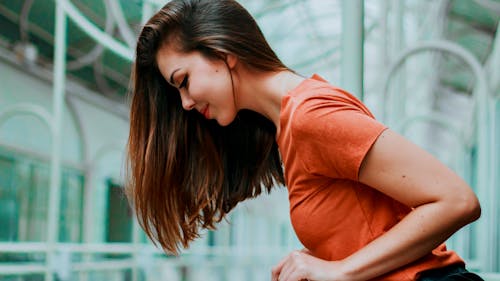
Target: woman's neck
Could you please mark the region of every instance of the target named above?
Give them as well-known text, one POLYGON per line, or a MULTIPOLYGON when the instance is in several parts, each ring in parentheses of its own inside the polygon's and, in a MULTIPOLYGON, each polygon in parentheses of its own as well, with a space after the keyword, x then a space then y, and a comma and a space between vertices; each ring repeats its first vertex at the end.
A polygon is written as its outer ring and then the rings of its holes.
POLYGON ((246 70, 237 70, 235 85, 236 101, 238 109, 248 109, 259 113, 273 122, 277 129, 277 136, 279 136, 281 103, 283 97, 291 90, 298 86, 305 78, 288 70, 276 72, 259 72, 246 70))

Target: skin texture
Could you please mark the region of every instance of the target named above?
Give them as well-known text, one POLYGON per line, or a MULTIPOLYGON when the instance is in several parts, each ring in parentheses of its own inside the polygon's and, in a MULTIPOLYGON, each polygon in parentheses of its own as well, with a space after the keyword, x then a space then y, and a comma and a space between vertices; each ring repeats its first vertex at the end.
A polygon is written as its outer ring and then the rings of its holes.
POLYGON ((227 125, 233 121, 238 111, 242 109, 252 110, 270 119, 279 130, 279 116, 282 96, 302 82, 304 78, 290 71, 272 72, 261 72, 249 69, 240 63, 234 55, 227 55, 225 61, 213 59, 209 59, 198 52, 187 53, 181 53, 172 48, 165 46, 159 49, 156 59, 160 72, 167 82, 178 88, 184 109, 189 110, 195 109, 201 112, 208 105, 210 119, 216 119, 219 124, 223 126, 227 125), (179 87, 187 74, 189 80, 184 88, 179 87), (169 81, 173 72, 173 81, 169 81))
MULTIPOLYGON (((389 231, 347 258, 337 261, 327 261, 311 256, 307 249, 292 252, 281 260, 271 271, 272 280, 287 281, 312 280, 323 281, 352 280, 368 280, 400 267, 423 256, 440 244, 461 227, 477 219, 481 215, 478 201, 471 189, 462 179, 431 155, 387 128, 376 141, 365 158, 359 173, 359 181, 374 188, 415 209, 389 231)), ((289 71, 266 73, 251 70, 239 63, 237 58, 230 55, 226 56, 226 61, 208 59, 197 52, 185 54, 164 47, 158 52, 157 61, 160 70, 165 79, 179 89, 183 107, 187 110, 195 109, 224 126, 232 122, 240 109, 251 109, 270 119, 279 130, 279 117, 282 97, 290 90, 297 86, 304 78, 289 71), (183 84, 186 75, 190 80, 183 84)))
POLYGON ((186 55, 172 50, 171 48, 161 48, 157 55, 157 61, 159 69, 166 81, 178 89, 181 96, 182 105, 185 110, 190 110, 194 109, 203 114, 209 119, 216 119, 219 124, 223 126, 227 125, 235 118, 237 111, 235 104, 232 85, 231 83, 230 68, 234 66, 234 57, 228 58, 228 65, 223 61, 205 58, 202 54, 195 52, 186 55))

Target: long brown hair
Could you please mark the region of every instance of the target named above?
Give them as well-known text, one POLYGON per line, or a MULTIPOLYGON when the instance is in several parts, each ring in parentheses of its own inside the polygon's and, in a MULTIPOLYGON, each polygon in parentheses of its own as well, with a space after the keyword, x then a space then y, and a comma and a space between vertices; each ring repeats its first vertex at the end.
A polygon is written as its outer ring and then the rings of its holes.
POLYGON ((259 195, 263 189, 269 192, 273 186, 284 182, 280 159, 275 139, 276 129, 271 121, 252 111, 242 110, 230 125, 221 128, 215 121, 207 121, 197 112, 183 110, 178 90, 167 83, 159 72, 156 61, 156 55, 159 48, 166 45, 172 45, 184 52, 198 51, 210 58, 222 59, 228 54, 236 55, 240 62, 258 71, 276 71, 288 69, 278 58, 268 44, 252 16, 234 0, 175 0, 168 3, 145 24, 138 39, 132 81, 133 88, 130 119, 130 133, 128 143, 128 175, 127 195, 136 212, 139 222, 149 237, 155 242, 159 242, 165 251, 177 254, 181 245, 186 248, 191 240, 196 239, 201 228, 213 229, 238 202, 259 195))

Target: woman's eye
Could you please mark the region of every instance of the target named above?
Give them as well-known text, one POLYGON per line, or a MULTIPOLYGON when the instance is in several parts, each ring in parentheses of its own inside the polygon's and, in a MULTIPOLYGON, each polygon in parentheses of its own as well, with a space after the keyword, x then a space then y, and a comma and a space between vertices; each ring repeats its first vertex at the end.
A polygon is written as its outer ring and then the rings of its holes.
POLYGON ((185 74, 184 78, 179 86, 179 90, 180 89, 187 86, 188 78, 187 74, 186 76, 185 74))

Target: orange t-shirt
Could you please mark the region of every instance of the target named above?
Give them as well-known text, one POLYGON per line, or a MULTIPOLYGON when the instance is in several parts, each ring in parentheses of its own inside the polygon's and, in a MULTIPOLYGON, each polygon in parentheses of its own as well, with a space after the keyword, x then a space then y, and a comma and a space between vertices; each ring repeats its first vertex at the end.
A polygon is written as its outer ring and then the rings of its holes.
MULTIPOLYGON (((346 92, 329 84, 319 76, 315 75, 305 80, 282 99, 280 118, 280 134, 278 138, 278 144, 285 170, 285 179, 289 193, 291 221, 298 238, 307 249, 316 257, 327 260, 340 260, 352 254, 391 228, 410 212, 411 208, 376 190, 358 181, 358 171, 365 156, 374 142, 386 127, 375 120, 367 108, 353 96, 346 92)), ((443 243, 427 255, 397 270, 388 273, 372 280, 416 280, 420 271, 463 262, 455 252, 447 250, 443 243)))

